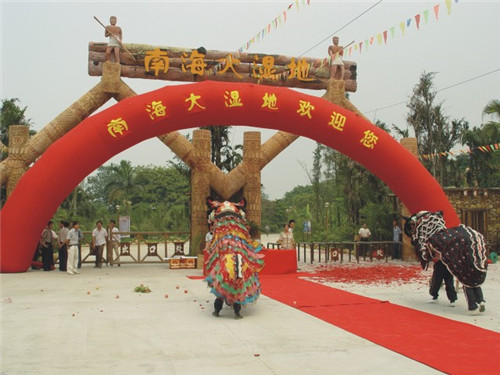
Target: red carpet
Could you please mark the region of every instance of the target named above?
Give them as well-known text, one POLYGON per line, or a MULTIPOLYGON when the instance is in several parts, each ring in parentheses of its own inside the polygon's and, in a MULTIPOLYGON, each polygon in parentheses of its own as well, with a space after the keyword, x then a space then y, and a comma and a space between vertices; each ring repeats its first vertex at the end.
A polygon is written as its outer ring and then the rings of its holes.
POLYGON ((271 298, 300 310, 379 345, 445 373, 456 374, 500 374, 500 363, 498 357, 500 350, 500 334, 495 332, 412 309, 361 296, 315 283, 299 279, 297 275, 264 276, 260 278, 262 285, 262 293, 271 298))

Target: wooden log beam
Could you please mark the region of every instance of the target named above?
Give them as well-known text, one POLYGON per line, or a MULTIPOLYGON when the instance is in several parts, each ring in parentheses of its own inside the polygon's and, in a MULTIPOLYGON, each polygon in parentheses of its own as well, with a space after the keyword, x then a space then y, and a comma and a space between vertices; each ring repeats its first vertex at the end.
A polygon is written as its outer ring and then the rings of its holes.
MULTIPOLYGON (((231 52, 213 50, 206 53, 204 61, 207 66, 203 75, 194 75, 189 70, 185 72, 181 68, 183 64, 189 64, 190 60, 182 60, 183 53, 189 56, 194 49, 187 49, 134 44, 124 44, 135 58, 136 62, 124 52, 120 53, 121 77, 147 79, 196 82, 208 80, 232 82, 240 82, 299 88, 325 90, 329 76, 329 68, 327 60, 304 57, 310 68, 307 81, 294 78, 290 79, 284 72, 290 73, 289 65, 292 61, 292 57, 280 55, 274 55, 242 53, 238 57, 240 63, 233 65, 234 72, 230 69, 223 73, 220 71, 225 67, 218 62, 226 58, 231 52), (160 71, 156 72, 151 68, 146 72, 145 60, 147 52, 157 49, 167 53, 169 65, 167 73, 160 71), (273 56, 275 70, 273 79, 266 78, 260 79, 253 76, 254 68, 261 66, 263 56, 273 56), (217 71, 213 70, 216 65, 219 69, 217 71), (257 66, 253 63, 257 61, 257 66)), ((89 42, 89 76, 102 76, 103 66, 105 55, 106 43, 99 43, 89 42)), ((355 62, 344 61, 345 67, 345 90, 349 92, 355 92, 357 88, 356 75, 357 66, 355 62)))

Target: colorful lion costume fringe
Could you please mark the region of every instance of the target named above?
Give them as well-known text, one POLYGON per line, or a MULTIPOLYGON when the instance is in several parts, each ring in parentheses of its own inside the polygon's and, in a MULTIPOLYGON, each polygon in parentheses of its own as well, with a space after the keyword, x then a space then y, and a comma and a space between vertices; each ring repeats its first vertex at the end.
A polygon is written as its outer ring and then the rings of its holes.
POLYGON ((487 250, 485 240, 482 234, 467 226, 463 225, 446 229, 442 211, 434 212, 422 211, 406 219, 404 228, 405 232, 411 239, 417 257, 421 263, 423 269, 425 270, 436 255, 441 255, 441 260, 452 274, 464 285, 470 287, 477 287, 485 281, 487 270, 487 250))
POLYGON ((206 264, 207 276, 205 280, 211 288, 211 292, 219 298, 223 298, 228 305, 239 304, 243 306, 255 302, 260 294, 260 286, 258 274, 264 266, 263 255, 257 253, 263 248, 259 244, 251 239, 246 224, 244 209, 244 201, 237 204, 226 201, 222 203, 216 201, 208 200, 208 204, 213 210, 209 216, 209 220, 213 225, 213 237, 208 250, 209 254, 206 264))

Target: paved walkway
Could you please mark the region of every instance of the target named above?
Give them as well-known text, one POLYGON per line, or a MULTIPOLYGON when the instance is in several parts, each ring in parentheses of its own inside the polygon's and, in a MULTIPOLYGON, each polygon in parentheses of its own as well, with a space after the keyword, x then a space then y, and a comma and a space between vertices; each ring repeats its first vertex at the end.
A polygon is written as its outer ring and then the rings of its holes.
POLYGON ((147 264, 97 269, 85 264, 80 275, 71 276, 61 272, 30 271, 22 274, 0 274, 2 297, 2 328, 1 368, 3 374, 191 374, 276 374, 291 375, 340 373, 345 374, 400 374, 403 369, 410 374, 433 374, 437 371, 264 296, 254 305, 243 310, 244 319, 236 321, 230 308, 224 308, 219 319, 211 316, 213 299, 203 281, 188 279, 186 275, 202 275, 200 270, 168 270, 165 265, 147 264), (134 288, 141 284, 148 285, 152 292, 148 294, 134 293, 134 288))

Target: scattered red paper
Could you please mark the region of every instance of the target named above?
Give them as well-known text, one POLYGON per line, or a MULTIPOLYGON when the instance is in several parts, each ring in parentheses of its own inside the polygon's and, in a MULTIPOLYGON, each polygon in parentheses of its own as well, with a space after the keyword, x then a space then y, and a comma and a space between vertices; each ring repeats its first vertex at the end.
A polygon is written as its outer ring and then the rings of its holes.
POLYGON ((330 282, 355 283, 362 284, 377 284, 381 283, 386 284, 395 283, 406 283, 420 280, 424 280, 428 277, 422 271, 421 267, 417 265, 401 265, 377 264, 375 265, 344 265, 326 266, 322 265, 318 266, 312 274, 312 278, 319 281, 330 282))

